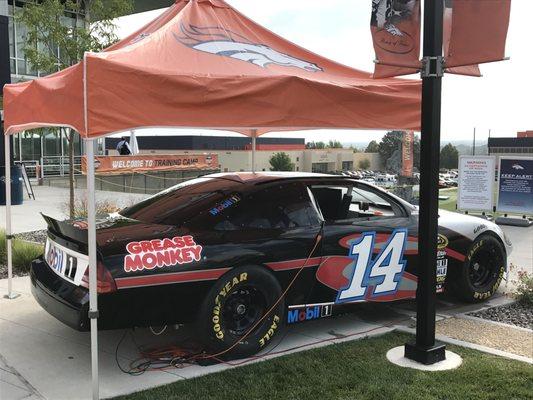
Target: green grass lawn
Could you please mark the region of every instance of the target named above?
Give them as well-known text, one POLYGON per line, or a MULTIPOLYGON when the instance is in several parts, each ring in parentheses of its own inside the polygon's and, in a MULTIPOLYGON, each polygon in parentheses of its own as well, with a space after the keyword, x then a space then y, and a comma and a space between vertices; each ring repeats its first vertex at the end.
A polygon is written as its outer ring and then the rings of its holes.
POLYGON ((383 336, 338 344, 299 353, 202 377, 179 382, 127 396, 116 398, 126 400, 157 399, 219 399, 303 399, 307 400, 348 399, 391 400, 398 399, 419 400, 446 399, 488 400, 492 399, 519 400, 533 399, 533 369, 530 365, 467 349, 451 346, 447 348, 463 356, 463 365, 456 370, 441 372, 426 372, 399 367, 387 362, 386 353, 390 348, 401 345, 411 338, 408 334, 392 333, 383 336))
POLYGON ((456 188, 451 188, 447 189, 440 189, 439 192, 439 196, 449 196, 449 199, 445 200, 439 200, 439 208, 450 211, 456 211, 457 195, 458 189, 456 188))

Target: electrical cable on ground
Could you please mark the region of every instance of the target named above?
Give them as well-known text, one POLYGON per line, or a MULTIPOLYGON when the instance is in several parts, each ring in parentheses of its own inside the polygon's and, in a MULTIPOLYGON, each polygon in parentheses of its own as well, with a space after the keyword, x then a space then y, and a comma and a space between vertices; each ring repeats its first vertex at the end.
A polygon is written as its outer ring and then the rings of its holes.
MULTIPOLYGON (((143 350, 136 345, 141 357, 131 362, 129 371, 125 369, 119 364, 118 357, 118 350, 126 335, 126 331, 119 342, 116 349, 115 356, 117 364, 122 372, 132 375, 139 375, 147 371, 161 371, 174 368, 183 368, 185 364, 189 364, 208 359, 212 359, 218 362, 233 366, 243 365, 249 362, 273 355, 281 354, 318 344, 334 341, 340 339, 336 337, 324 339, 314 342, 301 345, 288 349, 275 352, 274 351, 289 333, 288 329, 277 344, 271 347, 267 352, 260 355, 249 357, 241 361, 234 362, 224 360, 220 357, 227 353, 237 346, 240 342, 250 335, 253 331, 274 309, 285 296, 307 264, 309 260, 315 251, 322 238, 321 234, 318 234, 313 247, 305 261, 276 301, 258 321, 241 337, 235 343, 224 350, 214 354, 207 354, 200 349, 172 346, 160 349, 150 350, 143 350)), ((394 325, 408 319, 404 318, 401 320, 392 322, 391 324, 377 327, 343 336, 343 339, 350 337, 369 333, 378 329, 394 325)), ((132 333, 132 340, 135 341, 132 333)), ((163 330, 158 334, 163 334, 163 330)), ((154 334, 156 333, 151 329, 154 334)))

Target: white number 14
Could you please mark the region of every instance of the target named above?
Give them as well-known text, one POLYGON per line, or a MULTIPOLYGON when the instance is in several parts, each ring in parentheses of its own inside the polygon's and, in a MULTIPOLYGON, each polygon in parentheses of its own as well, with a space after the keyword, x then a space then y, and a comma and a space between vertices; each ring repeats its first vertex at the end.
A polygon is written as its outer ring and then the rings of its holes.
POLYGON ((348 286, 339 291, 336 302, 343 302, 357 300, 366 298, 371 287, 374 287, 373 292, 369 294, 374 297, 395 293, 397 289, 406 264, 406 262, 403 257, 408 234, 406 229, 397 229, 391 235, 390 239, 374 261, 371 260, 374 247, 375 236, 375 232, 367 232, 363 233, 361 239, 351 245, 349 256, 355 258, 355 267, 350 282, 348 286))

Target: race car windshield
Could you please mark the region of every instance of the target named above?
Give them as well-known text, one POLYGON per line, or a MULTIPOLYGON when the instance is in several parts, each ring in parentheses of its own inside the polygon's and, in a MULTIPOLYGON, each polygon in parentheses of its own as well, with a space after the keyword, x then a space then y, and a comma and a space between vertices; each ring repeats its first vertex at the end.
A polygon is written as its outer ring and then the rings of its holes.
POLYGON ((243 184, 222 179, 210 178, 197 178, 181 183, 163 191, 121 211, 119 214, 125 217, 141 221, 147 223, 153 223, 175 225, 180 225, 201 209, 222 199, 236 186, 243 184))

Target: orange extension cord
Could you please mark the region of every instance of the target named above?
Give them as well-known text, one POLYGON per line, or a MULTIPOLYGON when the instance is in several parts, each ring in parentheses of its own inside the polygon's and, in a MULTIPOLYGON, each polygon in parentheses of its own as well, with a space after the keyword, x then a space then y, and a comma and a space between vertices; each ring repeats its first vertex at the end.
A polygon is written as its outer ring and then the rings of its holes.
MULTIPOLYGON (((309 346, 337 340, 339 338, 331 338, 325 339, 276 352, 272 352, 279 343, 266 353, 258 356, 252 356, 238 362, 223 361, 220 357, 234 349, 240 342, 248 337, 253 331, 275 308, 286 295, 307 264, 322 239, 322 235, 318 233, 313 247, 305 261, 277 300, 257 322, 241 337, 232 345, 224 350, 214 354, 205 354, 199 349, 187 349, 177 346, 169 346, 164 348, 147 351, 140 350, 141 358, 130 363, 130 370, 125 370, 118 361, 118 349, 125 336, 126 330, 116 349, 116 358, 117 364, 122 371, 131 375, 138 375, 148 371, 160 371, 183 367, 183 364, 188 364, 198 361, 212 359, 218 362, 233 366, 241 365, 271 355, 279 354, 295 350, 309 346)), ((356 332, 345 336, 345 338, 368 333, 381 328, 394 325, 404 320, 404 319, 395 321, 388 325, 375 327, 365 331, 356 332)))

